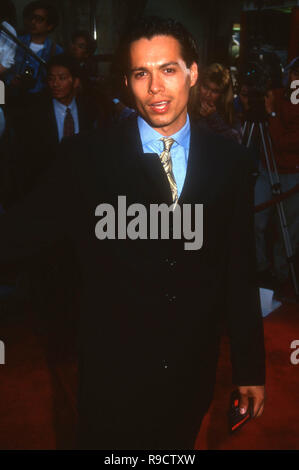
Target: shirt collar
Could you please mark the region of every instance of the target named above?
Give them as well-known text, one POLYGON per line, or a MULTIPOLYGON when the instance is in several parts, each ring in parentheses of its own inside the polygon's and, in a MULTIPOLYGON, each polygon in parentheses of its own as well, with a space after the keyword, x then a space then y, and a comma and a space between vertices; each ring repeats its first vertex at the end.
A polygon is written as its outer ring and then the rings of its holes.
POLYGON ((72 101, 68 106, 67 106, 61 103, 57 100, 53 98, 53 102, 55 107, 62 112, 65 113, 67 108, 71 108, 69 109, 73 112, 75 110, 76 102, 74 97, 72 101))
MULTIPOLYGON (((141 116, 138 116, 137 121, 142 145, 146 145, 152 142, 156 142, 162 138, 162 135, 151 127, 141 116)), ((190 135, 190 121, 187 113, 187 117, 185 125, 177 132, 169 137, 173 138, 177 144, 182 145, 187 151, 189 147, 190 135)))

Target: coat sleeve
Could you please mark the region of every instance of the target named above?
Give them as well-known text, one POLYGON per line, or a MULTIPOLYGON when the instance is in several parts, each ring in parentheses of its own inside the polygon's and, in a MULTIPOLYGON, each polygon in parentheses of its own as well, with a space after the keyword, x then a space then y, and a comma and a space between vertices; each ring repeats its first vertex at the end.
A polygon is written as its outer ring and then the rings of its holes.
POLYGON ((260 305, 259 290, 256 284, 256 260, 254 226, 254 182, 251 156, 243 151, 239 161, 237 183, 235 187, 234 204, 230 228, 228 257, 227 294, 227 328, 230 340, 233 383, 237 385, 263 385, 265 381, 265 358, 263 324, 260 305))

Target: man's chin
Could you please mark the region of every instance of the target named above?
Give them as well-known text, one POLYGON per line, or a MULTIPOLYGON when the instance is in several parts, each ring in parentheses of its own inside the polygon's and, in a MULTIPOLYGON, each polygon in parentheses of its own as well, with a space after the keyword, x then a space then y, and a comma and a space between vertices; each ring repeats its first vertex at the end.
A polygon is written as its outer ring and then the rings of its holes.
POLYGON ((159 117, 153 116, 142 116, 147 122, 151 127, 156 128, 163 128, 168 126, 171 124, 171 120, 165 116, 157 116, 159 117))

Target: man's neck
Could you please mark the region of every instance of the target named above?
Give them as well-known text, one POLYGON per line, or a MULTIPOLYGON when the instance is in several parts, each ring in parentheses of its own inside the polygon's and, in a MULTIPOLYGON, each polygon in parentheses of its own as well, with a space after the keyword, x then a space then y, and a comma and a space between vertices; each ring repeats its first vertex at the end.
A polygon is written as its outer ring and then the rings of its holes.
POLYGON ((56 101, 61 104, 68 107, 72 102, 75 97, 74 95, 71 97, 66 98, 62 99, 57 100, 59 99, 56 100, 56 101))
POLYGON ((164 127, 154 127, 152 126, 154 130, 158 132, 160 134, 166 137, 173 135, 178 132, 185 126, 187 119, 187 112, 180 117, 181 118, 174 123, 164 127))
POLYGON ((31 41, 32 43, 42 45, 46 41, 47 37, 47 35, 34 35, 36 36, 31 36, 31 41))

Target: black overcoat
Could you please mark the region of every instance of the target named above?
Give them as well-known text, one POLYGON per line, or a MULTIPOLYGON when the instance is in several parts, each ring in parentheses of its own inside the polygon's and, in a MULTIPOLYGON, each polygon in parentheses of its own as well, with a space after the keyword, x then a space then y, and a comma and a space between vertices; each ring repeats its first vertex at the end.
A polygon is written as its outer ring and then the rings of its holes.
POLYGON ((190 151, 185 183, 178 204, 203 204, 203 246, 200 250, 186 251, 182 240, 119 239, 99 240, 94 231, 99 218, 95 214, 98 204, 108 203, 117 209, 118 195, 126 196, 127 206, 136 202, 149 208, 149 204, 171 203, 171 194, 165 174, 157 154, 143 154, 135 117, 108 130, 77 136, 62 144, 58 158, 47 177, 24 201, 13 208, 0 219, 0 257, 3 269, 5 264, 29 262, 31 256, 41 252, 54 242, 63 240, 73 246, 80 275, 80 313, 78 333, 79 361, 79 448, 116 449, 142 449, 191 448, 201 419, 212 398, 220 336, 224 326, 230 338, 234 384, 241 385, 259 385, 264 383, 264 356, 263 331, 258 292, 254 282, 255 268, 255 249, 253 223, 253 184, 251 159, 244 147, 201 130, 191 123, 190 151))

